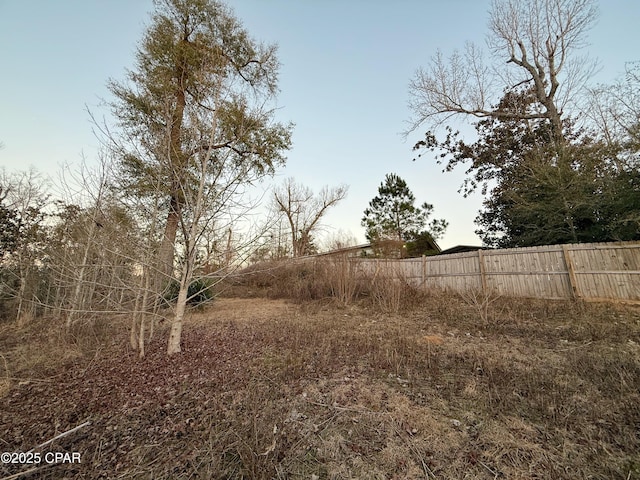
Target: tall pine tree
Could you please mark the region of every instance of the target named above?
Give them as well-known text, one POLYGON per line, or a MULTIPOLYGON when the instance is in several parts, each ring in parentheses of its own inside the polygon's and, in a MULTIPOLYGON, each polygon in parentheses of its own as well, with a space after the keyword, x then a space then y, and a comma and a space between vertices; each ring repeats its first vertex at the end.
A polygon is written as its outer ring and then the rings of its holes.
POLYGON ((180 351, 181 326, 190 283, 195 271, 199 243, 207 228, 225 222, 236 192, 265 175, 273 174, 276 166, 285 163, 284 153, 290 146, 291 126, 276 122, 274 118, 278 65, 275 46, 266 46, 253 40, 227 6, 215 0, 155 0, 156 10, 138 49, 135 70, 128 72, 127 82, 110 82, 110 90, 116 98, 112 104, 120 135, 110 139, 120 163, 120 184, 123 194, 138 199, 149 197, 162 218, 148 220, 162 227, 155 263, 145 270, 154 276, 151 282, 157 298, 174 279, 179 278, 180 288, 168 348, 170 354, 180 351), (179 274, 174 267, 176 243, 181 237, 179 274))
POLYGON ((429 253, 432 249, 433 242, 443 234, 448 225, 446 221, 442 219, 429 220, 434 208, 432 204, 424 203, 419 207, 415 207, 415 197, 404 180, 394 173, 385 175, 385 181, 381 183, 378 189, 378 195, 370 201, 369 206, 365 211, 361 223, 366 229, 366 237, 380 253, 386 255, 405 256, 409 254, 413 256, 429 253))
POLYGON ((109 87, 115 98, 111 107, 121 134, 111 142, 121 162, 121 188, 126 195, 143 196, 162 195, 165 199, 164 231, 156 268, 164 277, 165 285, 172 276, 176 235, 185 204, 185 192, 195 189, 198 182, 196 165, 201 155, 227 158, 232 157, 234 162, 251 167, 251 173, 272 174, 276 166, 285 163, 284 151, 290 147, 291 126, 274 122, 274 109, 264 108, 276 97, 278 64, 275 46, 266 46, 253 40, 227 6, 215 0, 156 0, 151 22, 138 48, 135 70, 128 72, 126 82, 111 81, 109 87))

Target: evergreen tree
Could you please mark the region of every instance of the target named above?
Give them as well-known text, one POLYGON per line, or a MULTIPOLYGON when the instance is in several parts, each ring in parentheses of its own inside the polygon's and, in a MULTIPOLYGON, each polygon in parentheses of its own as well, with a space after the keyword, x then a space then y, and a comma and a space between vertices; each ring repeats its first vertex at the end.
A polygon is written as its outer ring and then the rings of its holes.
POLYGON ((112 109, 122 134, 112 139, 112 145, 121 161, 121 189, 125 195, 165 197, 165 219, 157 269, 165 275, 165 284, 172 275, 176 236, 185 207, 186 198, 198 185, 198 161, 204 154, 220 160, 219 164, 231 158, 234 163, 246 165, 247 176, 272 174, 275 167, 285 161, 283 153, 290 145, 290 126, 274 122, 274 110, 265 108, 276 95, 278 62, 275 46, 266 46, 253 40, 227 6, 215 0, 155 0, 156 10, 138 49, 135 70, 128 72, 128 82, 111 81, 109 87, 115 98, 112 109))
MULTIPOLYGON (((149 233, 151 237, 160 237, 159 248, 154 246, 155 264, 146 266, 156 298, 178 277, 180 286, 167 351, 171 354, 179 352, 183 318, 188 298, 188 288, 194 279, 199 248, 207 231, 234 220, 228 218, 244 208, 237 202, 243 188, 274 172, 276 167, 285 163, 284 153, 290 146, 291 125, 284 125, 274 120, 278 64, 275 46, 266 46, 253 40, 227 6, 215 0, 155 0, 156 9, 138 49, 135 70, 128 73, 128 82, 110 82, 110 88, 115 98, 112 108, 119 127, 119 137, 111 137, 113 149, 120 160, 120 185, 122 192, 136 200, 150 198, 156 212, 149 221, 151 225, 161 225, 162 234, 149 233), (177 240, 181 242, 179 270, 174 267, 177 240)), ((217 233, 225 236, 227 228, 220 228, 217 233)), ((141 302, 148 302, 146 294, 141 302)))
POLYGON ((13 252, 17 248, 19 239, 22 222, 21 221, 16 210, 7 207, 0 203, 0 262, 5 254, 13 252))
POLYGON ((368 207, 364 212, 361 224, 366 228, 366 238, 383 253, 391 253, 395 250, 395 255, 405 256, 406 242, 412 242, 414 246, 410 252, 415 256, 425 254, 430 245, 424 243, 425 235, 435 240, 443 234, 448 224, 445 220, 435 219, 429 222, 429 218, 433 212, 433 205, 424 202, 420 207, 415 207, 415 197, 408 187, 406 182, 396 174, 391 173, 385 176, 385 181, 381 183, 378 189, 378 195, 371 200, 368 207), (423 248, 416 248, 421 244, 423 248))
POLYGON ((457 133, 449 132, 444 142, 437 142, 432 136, 415 146, 439 151, 438 162, 447 161, 445 170, 449 171, 461 164, 467 164, 467 176, 460 189, 466 196, 479 188, 487 195, 483 209, 475 221, 480 227, 476 232, 486 245, 505 248, 543 245, 548 244, 629 240, 640 238, 640 187, 639 175, 627 147, 621 144, 603 142, 583 130, 576 129, 569 120, 563 121, 565 144, 561 151, 556 148, 551 127, 547 119, 524 119, 524 113, 535 106, 535 99, 530 90, 507 92, 496 109, 508 108, 523 115, 508 119, 487 119, 476 123, 477 141, 468 144, 458 139, 457 133))

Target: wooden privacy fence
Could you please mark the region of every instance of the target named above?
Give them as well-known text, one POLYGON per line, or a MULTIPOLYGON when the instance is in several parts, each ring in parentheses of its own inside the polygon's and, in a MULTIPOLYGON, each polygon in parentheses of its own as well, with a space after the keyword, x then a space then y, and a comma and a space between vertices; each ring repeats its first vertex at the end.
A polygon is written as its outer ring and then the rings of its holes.
POLYGON ((582 299, 592 301, 617 301, 640 303, 640 242, 621 242, 615 243, 573 244, 479 251, 409 259, 358 259, 361 268, 365 273, 386 276, 400 275, 413 285, 425 288, 437 287, 461 292, 475 289, 507 296, 532 297, 550 299, 582 299))

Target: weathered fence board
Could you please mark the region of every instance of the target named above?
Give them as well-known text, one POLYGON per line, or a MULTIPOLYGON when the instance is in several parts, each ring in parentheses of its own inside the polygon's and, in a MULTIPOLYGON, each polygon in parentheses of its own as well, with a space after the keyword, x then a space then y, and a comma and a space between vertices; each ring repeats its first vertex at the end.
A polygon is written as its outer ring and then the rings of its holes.
POLYGON ((588 300, 608 300, 640 303, 640 242, 621 242, 613 243, 575 244, 478 251, 402 260, 387 259, 383 260, 358 259, 363 271, 369 275, 392 276, 401 276, 413 285, 429 288, 437 287, 457 291, 476 289, 495 292, 500 295, 554 299, 578 298, 588 300))

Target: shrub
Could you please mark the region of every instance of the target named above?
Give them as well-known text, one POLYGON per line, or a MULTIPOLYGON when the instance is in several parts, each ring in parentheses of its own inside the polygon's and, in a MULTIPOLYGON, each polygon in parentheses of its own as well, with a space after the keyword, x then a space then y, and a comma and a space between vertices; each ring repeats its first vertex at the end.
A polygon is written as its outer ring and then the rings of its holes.
MULTIPOLYGON (((193 281, 188 287, 187 302, 189 305, 196 306, 207 303, 213 299, 214 295, 212 289, 211 281, 205 278, 200 278, 193 281)), ((172 304, 176 302, 179 294, 180 287, 180 283, 174 278, 167 287, 163 296, 163 300, 167 303, 172 304)))
POLYGON ((394 313, 413 307, 424 295, 404 277, 401 272, 394 270, 383 275, 378 272, 366 271, 357 260, 337 256, 300 261, 294 261, 274 263, 263 263, 244 270, 240 277, 244 285, 255 288, 269 298, 288 298, 298 301, 303 301, 333 298, 343 305, 349 305, 356 301, 369 302, 379 310, 394 313))

